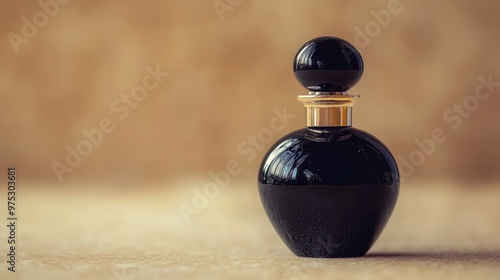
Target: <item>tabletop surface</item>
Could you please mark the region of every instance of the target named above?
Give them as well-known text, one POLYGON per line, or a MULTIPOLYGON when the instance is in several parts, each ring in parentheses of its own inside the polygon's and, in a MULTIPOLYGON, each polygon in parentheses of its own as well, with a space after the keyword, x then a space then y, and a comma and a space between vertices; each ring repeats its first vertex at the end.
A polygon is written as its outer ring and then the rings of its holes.
MULTIPOLYGON (((443 182, 425 183, 408 183, 403 185, 395 211, 385 230, 367 255, 359 258, 329 259, 300 258, 293 255, 278 237, 263 211, 256 188, 249 183, 241 182, 202 199, 197 191, 204 191, 197 182, 177 182, 174 187, 160 185, 139 190, 135 188, 100 188, 96 186, 74 186, 63 189, 55 189, 45 186, 32 186, 18 190, 18 218, 16 232, 16 272, 9 272, 6 262, 1 263, 0 279, 98 279, 121 280, 144 279, 323 279, 399 279, 500 279, 500 189, 488 184, 465 188, 452 183, 443 182), (191 209, 183 214, 180 209, 191 209)), ((0 253, 5 256, 7 251, 6 230, 1 229, 0 253)))

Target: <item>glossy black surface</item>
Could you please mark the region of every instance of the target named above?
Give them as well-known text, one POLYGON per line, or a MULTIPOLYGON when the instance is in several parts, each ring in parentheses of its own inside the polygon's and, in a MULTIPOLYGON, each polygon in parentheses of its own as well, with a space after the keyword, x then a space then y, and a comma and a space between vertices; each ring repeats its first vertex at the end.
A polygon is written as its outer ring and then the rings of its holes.
POLYGON ((342 257, 357 257, 365 255, 374 243, 384 228, 393 210, 398 194, 398 184, 388 185, 344 186, 327 186, 309 185, 305 186, 283 185, 269 185, 259 184, 261 199, 267 214, 274 227, 284 242, 292 252, 301 257, 327 258, 342 257))
POLYGON ((291 133, 279 140, 269 151, 264 158, 259 173, 259 191, 264 208, 273 225, 282 239, 295 254, 306 257, 349 257, 362 256, 369 250, 384 228, 394 208, 399 190, 399 175, 395 160, 387 149, 379 140, 367 133, 351 127, 329 127, 331 128, 313 129, 306 128, 291 133))
POLYGON ((345 40, 335 37, 320 37, 309 41, 302 46, 296 54, 293 65, 293 70, 296 77, 300 83, 310 91, 328 91, 335 92, 346 91, 353 87, 359 80, 362 76, 364 69, 362 57, 355 47, 345 40))

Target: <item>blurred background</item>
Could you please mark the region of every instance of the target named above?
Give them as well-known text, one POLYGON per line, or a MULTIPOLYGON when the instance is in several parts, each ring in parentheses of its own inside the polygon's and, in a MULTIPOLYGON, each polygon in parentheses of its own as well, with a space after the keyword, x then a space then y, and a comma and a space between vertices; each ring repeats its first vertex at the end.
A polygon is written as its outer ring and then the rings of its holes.
POLYGON ((344 38, 359 49, 365 61, 364 77, 351 92, 362 96, 354 109, 354 126, 374 134, 388 146, 401 165, 405 165, 406 180, 432 179, 461 181, 472 188, 477 181, 497 182, 500 178, 499 115, 500 69, 499 2, 494 0, 472 1, 430 1, 388 0, 356 2, 350 1, 158 1, 25 1, 3 0, 0 5, 2 43, 0 50, 0 166, 16 166, 23 181, 43 182, 55 186, 91 182, 142 187, 147 183, 162 183, 194 178, 209 181, 209 173, 225 170, 228 162, 236 161, 241 169, 235 180, 255 180, 260 161, 266 150, 284 134, 305 126, 305 110, 295 97, 306 92, 293 77, 292 61, 296 52, 303 43, 317 36, 329 35, 344 38), (427 154, 414 142, 431 138, 435 129, 442 129, 446 141, 428 146, 427 154), (282 131, 270 131, 270 121, 277 116, 277 111, 293 115, 284 121, 282 131), (95 131, 103 121, 107 130, 89 147, 84 131, 95 131), (489 81, 488 85, 480 88, 481 99, 475 97, 476 87, 489 81), (79 150, 87 155, 76 158, 67 155, 79 150), (145 94, 140 90, 146 78, 150 87, 145 94), (256 137, 257 145, 251 146, 250 137, 256 137), (155 70, 160 76, 150 76, 155 70))

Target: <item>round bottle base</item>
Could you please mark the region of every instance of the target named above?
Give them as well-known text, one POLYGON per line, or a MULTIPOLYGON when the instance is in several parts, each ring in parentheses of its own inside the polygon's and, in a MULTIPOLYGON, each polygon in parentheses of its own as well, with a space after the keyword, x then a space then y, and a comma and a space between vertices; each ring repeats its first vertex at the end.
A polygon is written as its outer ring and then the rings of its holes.
POLYGON ((386 224, 394 208, 398 194, 399 183, 391 185, 343 186, 324 186, 308 185, 304 186, 286 185, 273 185, 259 184, 260 196, 266 212, 271 222, 285 244, 298 256, 316 258, 334 258, 357 257, 365 255, 379 236, 386 224))

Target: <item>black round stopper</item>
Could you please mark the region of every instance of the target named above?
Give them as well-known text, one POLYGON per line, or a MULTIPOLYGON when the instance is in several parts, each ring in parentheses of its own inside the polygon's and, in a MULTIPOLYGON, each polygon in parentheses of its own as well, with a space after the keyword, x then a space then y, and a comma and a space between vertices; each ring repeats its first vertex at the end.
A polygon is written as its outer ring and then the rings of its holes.
POLYGON ((305 43, 296 54, 293 65, 294 74, 299 82, 310 91, 325 92, 341 92, 349 90, 359 81, 362 76, 364 68, 362 57, 355 47, 345 40, 335 37, 319 37, 305 43))

